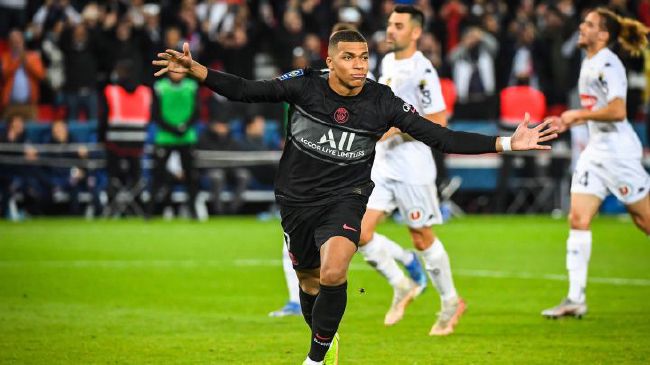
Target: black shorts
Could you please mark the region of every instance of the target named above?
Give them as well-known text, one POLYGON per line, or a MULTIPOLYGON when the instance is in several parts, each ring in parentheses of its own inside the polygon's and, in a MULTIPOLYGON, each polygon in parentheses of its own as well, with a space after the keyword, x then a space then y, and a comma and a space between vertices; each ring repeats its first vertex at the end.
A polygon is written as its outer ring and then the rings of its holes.
POLYGON ((313 269, 320 267, 320 248, 330 237, 341 236, 348 238, 357 246, 359 241, 361 228, 361 221, 366 209, 367 197, 360 195, 349 195, 326 205, 305 207, 281 205, 280 209, 285 245, 287 245, 294 269, 299 270, 313 269))

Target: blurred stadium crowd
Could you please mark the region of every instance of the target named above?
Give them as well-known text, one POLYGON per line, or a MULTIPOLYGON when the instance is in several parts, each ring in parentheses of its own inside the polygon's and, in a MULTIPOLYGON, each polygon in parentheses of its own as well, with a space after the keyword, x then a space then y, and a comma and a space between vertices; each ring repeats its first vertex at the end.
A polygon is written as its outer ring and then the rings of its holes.
MULTIPOLYGON (((176 201, 189 201, 189 216, 240 212, 245 202, 271 202, 274 165, 282 148, 284 109, 277 105, 252 106, 232 103, 200 87, 192 80, 171 80, 181 91, 169 87, 169 80, 154 80, 151 60, 165 48, 179 49, 183 42, 189 42, 194 58, 206 65, 250 79, 268 79, 300 67, 324 68, 328 35, 336 23, 348 23, 359 29, 369 41, 371 70, 376 73, 387 48, 384 29, 387 19, 395 4, 416 4, 426 15, 426 33, 420 41, 420 51, 431 60, 446 84, 444 91, 451 116, 450 128, 498 132, 503 91, 512 86, 524 86, 541 91, 543 115, 556 114, 579 103, 576 89, 582 53, 576 48, 577 28, 585 9, 604 4, 622 15, 635 17, 650 27, 650 0, 572 1, 494 0, 218 0, 146 1, 0 0, 0 195, 2 216, 18 220, 25 214, 64 212, 95 215, 157 214, 176 201), (111 120, 127 114, 139 118, 142 138, 129 134, 126 145, 123 132, 111 124, 111 120), (143 106, 110 111, 123 99, 110 87, 117 84, 129 91, 142 87, 151 91, 129 101, 143 106), (179 100, 179 91, 186 101, 175 105, 167 100, 179 100)), ((650 77, 650 51, 636 57, 621 53, 628 73, 627 115, 644 135, 648 118, 648 81, 650 77)), ((563 165, 552 167, 560 177, 569 175, 569 169, 563 165)), ((501 191, 507 203, 520 198, 501 191)), ((503 212, 509 204, 495 205, 503 212)))

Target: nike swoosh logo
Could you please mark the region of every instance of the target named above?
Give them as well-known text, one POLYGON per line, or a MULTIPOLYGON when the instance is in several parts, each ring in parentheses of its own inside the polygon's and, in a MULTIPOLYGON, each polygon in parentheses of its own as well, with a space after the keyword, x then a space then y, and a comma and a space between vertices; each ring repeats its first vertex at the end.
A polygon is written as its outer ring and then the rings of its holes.
POLYGON ((318 334, 316 332, 315 336, 318 340, 322 341, 326 341, 331 340, 332 337, 322 337, 318 334))
POLYGON ((343 224, 343 229, 352 231, 357 232, 357 229, 354 228, 347 225, 348 224, 343 224))

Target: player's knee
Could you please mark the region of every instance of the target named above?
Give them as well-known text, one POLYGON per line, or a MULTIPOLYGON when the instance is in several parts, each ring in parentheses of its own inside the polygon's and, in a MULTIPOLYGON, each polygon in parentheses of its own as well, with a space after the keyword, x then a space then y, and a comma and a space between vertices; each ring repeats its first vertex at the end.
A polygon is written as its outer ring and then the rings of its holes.
POLYGON ((587 215, 578 212, 572 211, 569 215, 569 221, 571 229, 582 230, 589 230, 591 218, 587 215))
POLYGON ((300 277, 299 275, 299 284, 302 291, 308 294, 313 295, 317 295, 319 292, 320 285, 318 277, 312 277, 314 276, 306 277, 300 277))
POLYGON ((426 242, 423 238, 419 237, 413 239, 413 244, 416 249, 420 251, 424 251, 425 250, 429 247, 431 246, 431 244, 426 242))
POLYGON ((418 251, 423 251, 431 247, 435 239, 435 237, 431 231, 423 230, 416 231, 412 229, 411 236, 413 245, 418 251))
POLYGON ((320 283, 321 284, 329 286, 333 286, 343 284, 347 279, 347 270, 344 268, 328 267, 330 268, 321 268, 320 283))

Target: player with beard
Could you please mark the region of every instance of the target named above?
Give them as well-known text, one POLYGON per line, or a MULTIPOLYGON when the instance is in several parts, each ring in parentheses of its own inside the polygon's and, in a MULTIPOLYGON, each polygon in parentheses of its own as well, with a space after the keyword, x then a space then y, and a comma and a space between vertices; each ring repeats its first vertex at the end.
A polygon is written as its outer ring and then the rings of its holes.
MULTIPOLYGON (((442 215, 440 210, 436 185, 436 168, 430 147, 393 127, 377 145, 372 177, 375 187, 371 195, 363 218, 359 250, 365 260, 387 279, 394 291, 392 304, 384 319, 384 325, 393 325, 402 319, 406 306, 427 286, 427 278, 415 253, 407 250, 385 236, 375 232, 376 225, 397 207, 405 220, 414 246, 422 258, 428 275, 438 292, 441 302, 441 308, 436 321, 430 331, 429 335, 446 335, 452 333, 455 325, 465 309, 465 302, 458 296, 453 280, 448 255, 442 243, 432 230, 432 224, 442 224, 442 215), (397 266, 398 261, 407 268, 410 278, 397 266)), ((387 40, 392 50, 382 60, 379 82, 390 87, 396 95, 415 107, 418 113, 431 122, 443 127, 447 126, 445 105, 437 72, 432 65, 417 48, 417 42, 423 31, 424 14, 414 6, 396 6, 389 18, 386 31, 387 40)))

